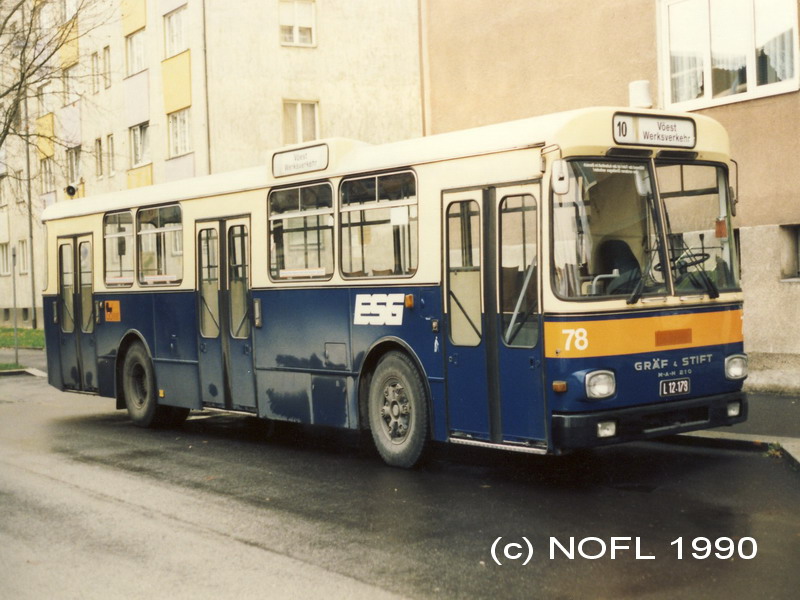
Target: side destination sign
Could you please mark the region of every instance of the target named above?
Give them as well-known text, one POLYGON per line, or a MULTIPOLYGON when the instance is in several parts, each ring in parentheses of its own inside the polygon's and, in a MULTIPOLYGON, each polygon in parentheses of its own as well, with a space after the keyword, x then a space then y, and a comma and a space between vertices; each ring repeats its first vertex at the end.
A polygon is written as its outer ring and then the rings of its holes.
POLYGON ((613 116, 613 134, 615 143, 619 144, 689 148, 694 148, 696 141, 696 129, 694 121, 690 118, 672 117, 663 117, 618 113, 613 116))
POLYGON ((307 173, 326 169, 328 165, 329 153, 327 144, 321 144, 319 145, 279 152, 276 152, 273 156, 272 167, 274 177, 279 177, 307 173))

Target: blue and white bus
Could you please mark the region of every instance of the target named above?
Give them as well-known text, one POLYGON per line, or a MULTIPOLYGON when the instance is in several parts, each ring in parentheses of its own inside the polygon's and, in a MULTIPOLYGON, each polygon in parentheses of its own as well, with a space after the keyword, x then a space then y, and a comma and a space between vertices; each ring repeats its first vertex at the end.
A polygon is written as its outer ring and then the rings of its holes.
POLYGON ((430 440, 541 454, 554 453, 736 423, 746 419, 747 403, 742 386, 748 370, 742 335, 742 299, 731 216, 733 208, 728 135, 717 122, 702 116, 627 109, 592 108, 378 146, 334 138, 274 151, 267 166, 54 204, 46 210, 49 275, 44 300, 50 384, 58 388, 114 398, 139 427, 179 425, 192 410, 223 409, 274 420, 371 430, 378 451, 389 465, 415 465, 430 440))

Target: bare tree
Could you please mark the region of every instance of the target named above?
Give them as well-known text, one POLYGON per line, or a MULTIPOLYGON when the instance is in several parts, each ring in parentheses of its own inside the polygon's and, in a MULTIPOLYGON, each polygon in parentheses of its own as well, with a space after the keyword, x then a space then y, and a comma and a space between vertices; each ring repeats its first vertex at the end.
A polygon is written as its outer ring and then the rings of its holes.
POLYGON ((85 18, 93 5, 99 4, 98 0, 0 0, 0 148, 6 146, 9 138, 18 138, 28 144, 37 145, 39 132, 31 131, 28 120, 28 101, 34 98, 42 87, 62 77, 60 54, 69 50, 70 45, 77 45, 78 38, 87 35, 96 23, 94 18, 85 18))
POLYGON ((55 131, 44 132, 30 122, 29 101, 39 96, 45 88, 60 89, 62 83, 52 86, 47 84, 63 78, 64 57, 73 54, 77 62, 78 39, 92 30, 99 22, 90 16, 90 6, 104 4, 103 0, 0 0, 0 185, 4 176, 11 180, 17 201, 12 204, 18 210, 24 207, 28 228, 26 253, 30 253, 29 266, 32 306, 32 325, 36 328, 36 283, 32 251, 34 240, 34 204, 32 200, 32 174, 31 154, 45 142, 52 147, 63 146, 55 131))

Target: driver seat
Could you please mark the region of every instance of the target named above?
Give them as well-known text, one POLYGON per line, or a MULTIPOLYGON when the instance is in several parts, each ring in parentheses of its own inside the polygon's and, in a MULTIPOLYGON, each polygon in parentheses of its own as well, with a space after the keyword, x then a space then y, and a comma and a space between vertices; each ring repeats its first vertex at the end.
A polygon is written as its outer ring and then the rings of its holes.
POLYGON ((631 294, 641 279, 641 268, 628 243, 620 239, 610 239, 602 242, 598 250, 601 268, 603 273, 611 273, 617 268, 620 275, 610 281, 606 289, 606 295, 631 294))

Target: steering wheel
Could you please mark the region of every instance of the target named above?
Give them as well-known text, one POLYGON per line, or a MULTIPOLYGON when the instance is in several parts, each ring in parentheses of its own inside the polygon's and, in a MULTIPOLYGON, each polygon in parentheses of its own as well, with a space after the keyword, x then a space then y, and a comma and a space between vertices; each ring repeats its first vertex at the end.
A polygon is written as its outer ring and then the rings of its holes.
MULTIPOLYGON (((702 252, 700 253, 684 253, 677 257, 670 258, 670 263, 678 268, 679 272, 684 272, 689 267, 699 265, 711 258, 709 253, 702 252)), ((659 272, 663 271, 663 263, 658 263, 653 269, 659 272)))

